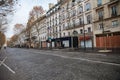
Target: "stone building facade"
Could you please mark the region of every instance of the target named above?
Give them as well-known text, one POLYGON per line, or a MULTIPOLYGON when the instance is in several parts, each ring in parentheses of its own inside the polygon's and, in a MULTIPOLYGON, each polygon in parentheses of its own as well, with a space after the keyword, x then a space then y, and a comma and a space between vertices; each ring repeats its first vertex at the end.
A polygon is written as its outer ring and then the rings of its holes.
POLYGON ((94 27, 94 46, 98 48, 120 48, 120 41, 119 43, 120 37, 120 23, 119 25, 120 21, 120 1, 118 0, 95 0, 94 9, 93 7, 95 16, 94 19, 94 25, 93 23, 94 27))

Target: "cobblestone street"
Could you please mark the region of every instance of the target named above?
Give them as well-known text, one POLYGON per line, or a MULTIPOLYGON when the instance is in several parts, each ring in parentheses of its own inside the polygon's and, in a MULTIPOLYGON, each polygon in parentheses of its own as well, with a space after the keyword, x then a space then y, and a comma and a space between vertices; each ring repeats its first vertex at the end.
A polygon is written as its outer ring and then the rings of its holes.
POLYGON ((0 66, 0 80, 120 80, 120 59, 120 55, 104 54, 87 53, 79 52, 73 52, 57 50, 41 50, 27 49, 9 48, 8 48, 5 54, 1 55, 3 56, 7 56, 7 58, 4 63, 9 67, 6 67, 3 65, 0 66), (9 69, 11 69, 16 73, 14 73, 9 69))

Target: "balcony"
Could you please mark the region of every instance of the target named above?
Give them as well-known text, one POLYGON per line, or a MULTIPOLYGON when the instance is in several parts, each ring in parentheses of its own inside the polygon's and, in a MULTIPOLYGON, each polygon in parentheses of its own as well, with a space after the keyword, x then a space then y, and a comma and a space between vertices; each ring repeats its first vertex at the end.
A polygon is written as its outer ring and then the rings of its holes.
POLYGON ((110 3, 109 1, 108 6, 110 6, 111 5, 119 2, 119 0, 110 0, 110 3))
POLYGON ((116 17, 117 15, 117 13, 113 13, 112 12, 111 17, 116 17))
POLYGON ((116 1, 120 1, 118 0, 110 0, 110 2, 116 1))
POLYGON ((83 27, 83 22, 79 22, 75 24, 75 28, 82 27, 83 27))
POLYGON ((100 16, 98 17, 99 21, 103 20, 103 16, 100 16))
POLYGON ((79 22, 68 26, 66 26, 64 30, 68 30, 76 28, 83 27, 84 26, 82 22, 81 23, 79 22))
POLYGON ((91 8, 87 8, 86 11, 89 11, 90 9, 91 8))
POLYGON ((66 26, 64 29, 64 30, 68 30, 73 29, 73 26, 71 24, 70 26, 66 26))

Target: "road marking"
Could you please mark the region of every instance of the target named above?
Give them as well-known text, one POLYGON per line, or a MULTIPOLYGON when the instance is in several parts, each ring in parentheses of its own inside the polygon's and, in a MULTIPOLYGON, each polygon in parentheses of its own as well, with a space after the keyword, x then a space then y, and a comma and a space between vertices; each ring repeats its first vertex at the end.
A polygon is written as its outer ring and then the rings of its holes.
POLYGON ((7 58, 6 56, 1 62, 0 60, 0 66, 4 63, 7 58))
POLYGON ((104 64, 112 65, 116 66, 120 66, 120 64, 114 63, 109 62, 97 61, 92 60, 83 58, 74 58, 70 57, 73 59, 78 59, 76 60, 80 59, 79 60, 91 62, 104 64))
POLYGON ((88 55, 92 55, 103 56, 108 56, 105 54, 101 54, 89 53, 85 53, 88 55))
POLYGON ((85 61, 96 63, 105 64, 109 65, 118 66, 120 67, 120 64, 108 62, 99 61, 89 60, 91 59, 80 58, 70 57, 57 54, 45 53, 36 52, 38 53, 46 55, 50 55, 60 57, 68 59, 80 60, 85 61))
POLYGON ((3 65, 5 67, 14 74, 15 74, 15 71, 14 71, 8 66, 4 63, 7 58, 6 56, 1 62, 0 60, 0 66, 3 65))
POLYGON ((8 66, 4 63, 2 64, 10 71, 14 74, 15 74, 15 71, 14 71, 8 66))

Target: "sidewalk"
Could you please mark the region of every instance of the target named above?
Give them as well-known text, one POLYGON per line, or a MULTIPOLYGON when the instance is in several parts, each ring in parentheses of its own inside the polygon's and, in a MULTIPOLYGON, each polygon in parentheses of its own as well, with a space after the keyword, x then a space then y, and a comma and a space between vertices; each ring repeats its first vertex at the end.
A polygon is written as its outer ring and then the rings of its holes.
POLYGON ((101 52, 103 53, 99 52, 97 51, 99 50, 93 50, 95 51, 91 50, 87 50, 85 51, 82 49, 83 50, 79 49, 73 49, 68 48, 64 49, 46 49, 48 50, 40 49, 43 51, 43 55, 45 51, 46 52, 50 54, 51 55, 60 56, 65 57, 69 57, 77 59, 84 59, 88 60, 97 61, 111 63, 120 64, 120 54, 119 53, 107 52, 108 53, 104 52, 105 53, 101 52))
POLYGON ((90 48, 92 49, 88 48, 84 49, 85 48, 64 48, 60 49, 50 49, 53 50, 59 50, 69 52, 77 52, 90 53, 94 53, 107 54, 120 55, 120 49, 108 49, 104 51, 104 49, 96 49, 92 48, 94 49, 90 48), (105 53, 105 51, 106 51, 106 52, 105 53))

